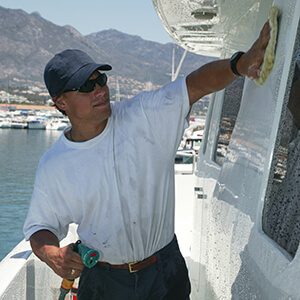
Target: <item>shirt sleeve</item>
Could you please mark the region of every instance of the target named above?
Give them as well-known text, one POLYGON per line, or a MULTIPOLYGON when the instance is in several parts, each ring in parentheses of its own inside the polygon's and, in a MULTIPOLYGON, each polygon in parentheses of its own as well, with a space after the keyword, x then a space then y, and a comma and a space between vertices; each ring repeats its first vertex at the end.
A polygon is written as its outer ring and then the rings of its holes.
POLYGON ((60 209, 54 205, 51 200, 51 196, 49 196, 49 191, 47 188, 47 181, 45 180, 41 170, 43 168, 40 164, 37 172, 32 196, 29 209, 28 214, 23 227, 23 231, 25 236, 25 240, 29 240, 30 236, 36 232, 42 230, 48 230, 55 234, 60 241, 67 235, 68 229, 68 222, 63 222, 66 220, 61 220, 57 213, 55 209, 60 209))

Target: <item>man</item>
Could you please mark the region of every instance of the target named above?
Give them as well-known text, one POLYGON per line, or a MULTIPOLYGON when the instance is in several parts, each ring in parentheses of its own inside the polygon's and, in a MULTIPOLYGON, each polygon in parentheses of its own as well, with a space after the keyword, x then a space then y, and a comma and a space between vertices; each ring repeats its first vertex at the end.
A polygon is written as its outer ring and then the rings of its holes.
POLYGON ((232 60, 219 60, 203 66, 184 78, 171 83, 155 91, 142 93, 128 100, 112 104, 109 101, 109 89, 106 83, 106 76, 102 71, 112 69, 109 65, 96 64, 89 56, 78 50, 67 50, 56 55, 46 66, 44 75, 47 88, 57 107, 68 115, 73 127, 67 129, 57 142, 42 158, 37 173, 29 212, 24 227, 25 238, 30 241, 34 253, 61 277, 72 279, 81 276, 79 286, 78 299, 156 299, 189 299, 190 287, 186 265, 178 247, 174 231, 174 158, 187 122, 191 106, 199 99, 208 94, 223 89, 237 78, 237 74, 254 78, 259 77, 259 68, 263 60, 265 49, 269 39, 270 29, 267 22, 261 32, 260 36, 248 52, 232 60), (100 252, 100 263, 90 269, 85 268, 79 255, 73 251, 73 245, 59 248, 59 240, 65 237, 70 223, 78 223, 78 233, 83 244, 100 252))

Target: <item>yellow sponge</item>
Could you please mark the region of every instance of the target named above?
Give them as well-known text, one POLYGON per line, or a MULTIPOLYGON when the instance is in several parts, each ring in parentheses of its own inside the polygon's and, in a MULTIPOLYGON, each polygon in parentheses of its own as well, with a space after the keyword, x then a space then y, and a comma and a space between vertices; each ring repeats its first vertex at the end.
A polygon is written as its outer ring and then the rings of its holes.
POLYGON ((269 23, 271 28, 270 37, 265 53, 264 60, 262 64, 261 69, 260 77, 255 79, 255 82, 259 85, 263 85, 265 81, 270 73, 273 67, 275 58, 275 53, 277 38, 278 26, 278 22, 279 8, 275 6, 274 6, 270 8, 269 19, 269 23))

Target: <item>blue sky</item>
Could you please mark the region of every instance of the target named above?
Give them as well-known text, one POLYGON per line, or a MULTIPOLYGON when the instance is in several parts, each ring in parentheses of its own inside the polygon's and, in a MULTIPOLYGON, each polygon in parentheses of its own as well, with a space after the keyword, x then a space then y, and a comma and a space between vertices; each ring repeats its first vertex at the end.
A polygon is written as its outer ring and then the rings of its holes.
POLYGON ((29 13, 36 11, 40 13, 42 17, 57 25, 70 25, 76 28, 80 33, 84 35, 108 29, 116 29, 122 32, 142 37, 144 39, 164 43, 172 42, 172 40, 165 30, 163 26, 160 22, 151 0, 50 0, 46 1, 40 0, 0 0, 0 6, 7 8, 17 9, 21 9, 29 13))

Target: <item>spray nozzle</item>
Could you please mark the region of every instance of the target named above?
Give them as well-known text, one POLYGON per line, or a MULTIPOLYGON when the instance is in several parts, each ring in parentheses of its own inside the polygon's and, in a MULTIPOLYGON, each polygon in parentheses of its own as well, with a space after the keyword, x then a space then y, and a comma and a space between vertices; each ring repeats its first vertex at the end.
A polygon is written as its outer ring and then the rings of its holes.
POLYGON ((84 263, 86 267, 90 268, 97 264, 98 261, 100 256, 98 251, 90 249, 89 247, 83 245, 79 239, 74 245, 74 251, 80 254, 83 262, 84 263))

